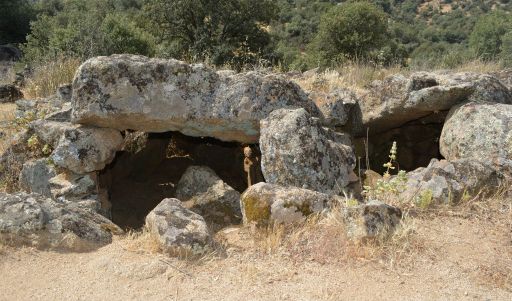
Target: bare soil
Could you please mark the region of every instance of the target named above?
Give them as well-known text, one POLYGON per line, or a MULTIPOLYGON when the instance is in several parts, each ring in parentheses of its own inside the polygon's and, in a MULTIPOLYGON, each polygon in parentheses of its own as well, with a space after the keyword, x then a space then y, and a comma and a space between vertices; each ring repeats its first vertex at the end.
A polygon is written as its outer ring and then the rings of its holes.
MULTIPOLYGON (((135 239, 128 237, 117 237, 114 243, 89 253, 61 253, 54 251, 41 251, 29 248, 14 249, 0 246, 0 300, 512 300, 512 228, 507 220, 486 219, 456 216, 446 214, 412 219, 415 234, 401 244, 409 244, 409 248, 389 248, 382 254, 374 247, 361 247, 356 253, 354 247, 335 247, 339 238, 335 233, 326 237, 330 231, 320 231, 321 240, 310 236, 309 240, 297 239, 294 246, 283 247, 270 251, 260 248, 262 243, 250 240, 249 229, 232 228, 221 233, 225 243, 224 254, 208 256, 199 260, 180 260, 152 252, 135 239)), ((274 232, 265 239, 270 239, 274 232)))

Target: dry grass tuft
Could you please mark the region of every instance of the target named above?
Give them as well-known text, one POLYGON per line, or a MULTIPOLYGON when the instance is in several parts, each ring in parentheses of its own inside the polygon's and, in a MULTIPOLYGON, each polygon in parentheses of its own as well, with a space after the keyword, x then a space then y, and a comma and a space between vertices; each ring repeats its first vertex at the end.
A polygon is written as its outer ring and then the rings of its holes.
POLYGON ((453 71, 458 72, 466 72, 487 73, 496 72, 504 69, 500 62, 494 62, 478 60, 471 60, 462 65, 457 67, 453 69, 453 71))
POLYGON ((71 83, 77 70, 81 63, 79 59, 73 58, 61 58, 54 61, 48 62, 35 68, 32 75, 27 80, 23 92, 26 99, 32 98, 34 99, 47 97, 55 94, 57 88, 61 85, 71 83))
POLYGON ((269 255, 285 255, 298 262, 307 261, 313 261, 325 264, 350 263, 355 261, 372 262, 379 262, 389 268, 402 267, 412 267, 417 260, 418 255, 422 254, 426 249, 425 243, 416 235, 416 221, 406 216, 401 225, 391 237, 372 240, 363 242, 352 240, 347 236, 342 217, 341 210, 337 209, 323 215, 311 216, 303 225, 287 226, 275 226, 257 230, 254 236, 255 246, 260 252, 269 255))
POLYGON ((131 252, 139 254, 157 254, 162 252, 160 245, 156 238, 152 235, 146 227, 144 227, 139 231, 131 231, 121 237, 121 243, 123 246, 123 248, 131 252))
POLYGON ((13 122, 15 120, 15 116, 16 104, 0 104, 0 154, 3 153, 8 146, 8 143, 14 135, 16 131, 13 122))
POLYGON ((0 62, 0 84, 12 84, 15 80, 16 76, 13 62, 5 61, 4 62, 0 62))
POLYGON ((368 84, 375 80, 381 80, 391 75, 399 73, 403 74, 408 72, 405 68, 398 66, 391 66, 386 68, 354 63, 342 66, 335 70, 327 70, 323 72, 297 78, 295 80, 297 84, 307 91, 312 91, 329 92, 339 88, 343 88, 350 89, 357 93, 363 91, 368 84))

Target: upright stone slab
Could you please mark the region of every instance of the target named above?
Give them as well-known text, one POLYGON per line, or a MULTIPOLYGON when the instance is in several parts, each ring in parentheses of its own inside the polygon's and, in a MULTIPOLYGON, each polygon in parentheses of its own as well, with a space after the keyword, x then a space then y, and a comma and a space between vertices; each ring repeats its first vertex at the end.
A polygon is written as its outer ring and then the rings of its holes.
POLYGON ((341 194, 344 189, 353 179, 353 170, 355 166, 355 156, 351 147, 340 142, 344 141, 334 133, 322 127, 318 119, 313 118, 303 109, 283 109, 272 112, 269 117, 261 122, 260 148, 262 153, 262 172, 267 182, 284 186, 293 186, 325 193, 341 194))

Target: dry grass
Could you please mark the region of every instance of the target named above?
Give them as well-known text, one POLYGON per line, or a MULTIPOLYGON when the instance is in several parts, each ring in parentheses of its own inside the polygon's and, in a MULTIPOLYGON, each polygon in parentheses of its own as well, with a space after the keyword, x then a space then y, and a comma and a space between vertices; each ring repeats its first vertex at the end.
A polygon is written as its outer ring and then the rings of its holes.
MULTIPOLYGON (((338 88, 344 88, 349 89, 357 93, 365 91, 368 84, 375 80, 381 80, 395 74, 401 74, 405 76, 413 72, 424 71, 436 71, 450 69, 442 66, 427 66, 403 67, 398 65, 385 67, 376 67, 371 65, 358 63, 351 63, 340 67, 335 70, 328 70, 318 73, 312 73, 311 75, 294 78, 294 81, 306 91, 330 92, 338 88)), ((465 72, 488 73, 495 72, 503 69, 502 65, 498 62, 484 62, 480 60, 471 60, 455 68, 451 68, 451 72, 465 72)))
POLYGON ((12 84, 15 80, 16 76, 13 62, 9 62, 5 61, 6 62, 0 62, 0 84, 12 84))
POLYGON ((77 70, 81 63, 79 59, 73 58, 63 58, 43 64, 35 68, 32 75, 26 80, 26 84, 23 90, 24 97, 30 100, 30 98, 34 99, 47 97, 55 94, 57 88, 61 85, 71 83, 77 70))
POLYGON ((310 76, 300 77, 295 79, 297 84, 307 91, 314 91, 329 92, 338 88, 343 88, 350 89, 357 93, 358 92, 363 91, 368 84, 375 80, 381 80, 391 75, 399 73, 405 74, 409 71, 399 66, 395 66, 384 68, 377 68, 373 66, 360 64, 349 64, 339 68, 336 70, 329 70, 319 73, 315 73, 310 76))
POLYGON ((0 104, 0 154, 4 152, 8 145, 8 143, 13 136, 16 130, 12 122, 13 122, 15 118, 15 114, 16 106, 15 104, 0 104))
POLYGON ((151 234, 146 227, 139 231, 131 231, 120 237, 123 248, 131 252, 139 254, 157 254, 162 252, 159 242, 151 234))
POLYGON ((486 62, 479 60, 473 60, 468 62, 464 64, 453 69, 453 71, 458 72, 466 72, 487 73, 496 72, 504 69, 500 62, 486 62))
POLYGON ((416 235, 416 220, 406 217, 400 226, 391 237, 366 241, 364 242, 352 240, 347 236, 340 209, 336 209, 327 214, 310 217, 305 224, 292 226, 275 226, 257 230, 253 236, 255 248, 264 255, 279 255, 288 257, 297 262, 312 261, 324 264, 333 264, 361 262, 377 262, 383 264, 388 268, 413 266, 417 257, 424 252, 426 248, 421 240, 416 235))

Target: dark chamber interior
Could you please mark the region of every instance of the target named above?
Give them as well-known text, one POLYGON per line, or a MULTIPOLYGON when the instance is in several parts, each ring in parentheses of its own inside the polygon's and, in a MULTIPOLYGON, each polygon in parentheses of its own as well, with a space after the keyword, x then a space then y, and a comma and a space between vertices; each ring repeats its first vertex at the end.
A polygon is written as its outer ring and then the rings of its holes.
MULTIPOLYGON (((393 141, 397 142, 397 165, 400 170, 411 171, 421 167, 427 166, 432 158, 443 159, 439 149, 439 140, 441 135, 443 123, 432 123, 424 124, 416 122, 411 122, 400 127, 381 133, 369 136, 368 150, 369 168, 383 175, 386 169, 383 164, 389 161, 389 156, 393 141)), ((366 151, 365 142, 366 138, 360 138, 355 141, 356 149, 356 155, 361 159, 361 167, 366 169, 366 151)))
POLYGON ((242 145, 235 143, 224 142, 211 138, 199 138, 186 136, 176 132, 149 134, 144 148, 136 153, 125 151, 118 153, 115 160, 100 173, 100 185, 108 194, 111 205, 111 214, 113 222, 125 229, 137 229, 144 225, 145 216, 165 198, 170 198, 175 196, 176 185, 188 167, 192 165, 201 165, 211 167, 222 180, 239 192, 243 192, 247 186, 243 163, 244 158, 242 145))

